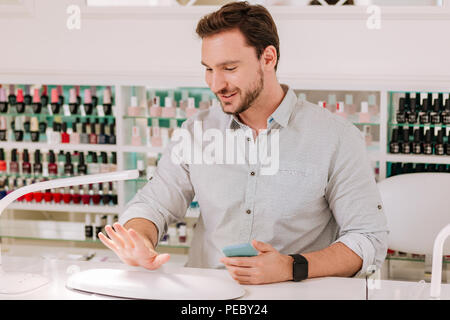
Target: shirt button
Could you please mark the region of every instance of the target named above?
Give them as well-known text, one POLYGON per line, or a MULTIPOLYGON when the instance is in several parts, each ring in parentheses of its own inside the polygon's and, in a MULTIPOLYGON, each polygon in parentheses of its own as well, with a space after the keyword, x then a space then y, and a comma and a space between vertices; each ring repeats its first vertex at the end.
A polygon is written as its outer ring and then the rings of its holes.
POLYGON ((247 139, 247 141, 250 141, 251 140, 248 136, 247 139))
POLYGON ((248 214, 251 214, 251 210, 247 209, 249 210, 246 210, 247 215, 248 214))
POLYGON ((253 177, 255 174, 255 172, 253 171, 250 173, 253 177))
POLYGON ((382 206, 380 205, 378 205, 378 209, 381 210, 382 208, 382 206))

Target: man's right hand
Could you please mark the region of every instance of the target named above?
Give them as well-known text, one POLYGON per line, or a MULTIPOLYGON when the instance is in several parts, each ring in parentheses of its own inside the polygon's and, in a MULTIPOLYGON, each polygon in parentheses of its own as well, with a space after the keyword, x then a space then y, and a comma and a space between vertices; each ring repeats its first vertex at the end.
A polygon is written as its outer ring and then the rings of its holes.
POLYGON ((132 228, 128 229, 128 230, 118 223, 115 223, 112 228, 110 225, 105 226, 105 230, 109 238, 100 232, 97 237, 102 241, 102 243, 116 253, 117 256, 125 263, 132 266, 140 266, 152 270, 159 268, 162 264, 166 263, 170 258, 170 254, 159 254, 154 250, 154 246, 150 241, 139 234, 132 228))

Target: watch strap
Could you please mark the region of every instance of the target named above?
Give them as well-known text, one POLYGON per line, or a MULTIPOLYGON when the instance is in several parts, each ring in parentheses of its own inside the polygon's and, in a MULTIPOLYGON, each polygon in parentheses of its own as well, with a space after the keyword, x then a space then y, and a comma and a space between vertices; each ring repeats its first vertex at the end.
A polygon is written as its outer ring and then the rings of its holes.
POLYGON ((307 259, 303 256, 299 254, 291 254, 290 256, 294 259, 293 266, 293 281, 296 282, 301 281, 308 278, 308 263, 307 259))

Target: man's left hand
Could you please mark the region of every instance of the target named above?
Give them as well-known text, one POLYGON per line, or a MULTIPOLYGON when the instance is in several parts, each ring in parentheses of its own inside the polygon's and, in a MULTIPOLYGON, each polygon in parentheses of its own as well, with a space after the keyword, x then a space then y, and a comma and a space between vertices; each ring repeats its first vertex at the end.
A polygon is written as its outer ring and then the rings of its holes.
POLYGON ((281 254, 269 244, 254 240, 250 244, 259 252, 257 256, 251 257, 225 257, 220 260, 226 267, 233 279, 234 279, 241 284, 261 284, 279 282, 291 280, 293 279, 293 258, 288 255, 281 254))

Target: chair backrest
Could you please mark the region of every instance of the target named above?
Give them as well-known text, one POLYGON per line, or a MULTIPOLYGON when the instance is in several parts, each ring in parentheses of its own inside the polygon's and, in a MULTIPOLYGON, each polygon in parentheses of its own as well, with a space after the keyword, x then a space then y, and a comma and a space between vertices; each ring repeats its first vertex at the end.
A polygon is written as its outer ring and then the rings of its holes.
MULTIPOLYGON (((410 173, 391 177, 381 181, 378 185, 387 219, 389 231, 388 241, 388 247, 393 250, 419 254, 432 254, 434 241, 440 230, 450 223, 450 173, 410 173)), ((450 255, 450 241, 446 241, 444 248, 444 255, 450 255)))

